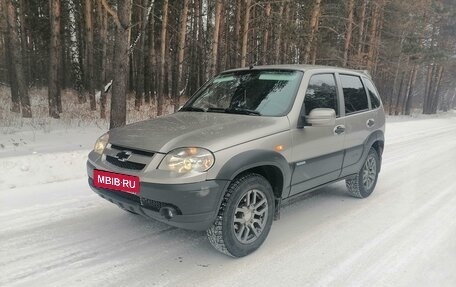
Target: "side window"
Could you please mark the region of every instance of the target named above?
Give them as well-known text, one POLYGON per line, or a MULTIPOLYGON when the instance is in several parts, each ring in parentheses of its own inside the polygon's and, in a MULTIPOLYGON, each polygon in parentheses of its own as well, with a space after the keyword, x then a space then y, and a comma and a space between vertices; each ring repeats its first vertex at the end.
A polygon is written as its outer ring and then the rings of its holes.
POLYGON ((376 109, 376 108, 380 107, 381 103, 379 97, 372 81, 366 78, 364 78, 364 82, 367 88, 369 95, 372 107, 372 109, 376 109))
POLYGON ((309 115, 310 111, 316 108, 327 108, 334 109, 337 115, 339 115, 337 100, 337 94, 336 83, 335 78, 333 74, 319 74, 311 77, 308 86, 305 97, 304 103, 306 115, 309 115))
POLYGON ((368 101, 366 93, 360 77, 356 76, 346 75, 340 75, 341 82, 343 90, 344 95, 345 105, 346 114, 348 114, 366 110, 368 110, 368 101))

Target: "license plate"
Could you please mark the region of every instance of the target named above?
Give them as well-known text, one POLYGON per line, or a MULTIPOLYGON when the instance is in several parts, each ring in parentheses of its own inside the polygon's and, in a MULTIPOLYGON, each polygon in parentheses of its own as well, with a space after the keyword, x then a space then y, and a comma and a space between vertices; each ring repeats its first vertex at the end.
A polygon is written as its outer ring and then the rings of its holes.
POLYGON ((96 187, 114 190, 135 194, 139 194, 140 190, 140 186, 139 177, 135 176, 121 174, 103 171, 94 169, 94 176, 93 180, 95 188, 96 187))

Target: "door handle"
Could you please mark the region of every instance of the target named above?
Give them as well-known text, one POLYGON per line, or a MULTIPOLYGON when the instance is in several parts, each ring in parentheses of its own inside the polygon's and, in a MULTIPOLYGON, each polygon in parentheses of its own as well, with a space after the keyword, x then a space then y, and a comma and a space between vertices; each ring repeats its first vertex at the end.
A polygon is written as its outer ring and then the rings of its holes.
POLYGON ((343 125, 339 125, 334 129, 334 133, 338 134, 338 135, 342 134, 345 130, 345 127, 343 125))
POLYGON ((375 120, 373 119, 369 119, 366 124, 367 124, 367 127, 371 127, 374 126, 375 122, 375 120))

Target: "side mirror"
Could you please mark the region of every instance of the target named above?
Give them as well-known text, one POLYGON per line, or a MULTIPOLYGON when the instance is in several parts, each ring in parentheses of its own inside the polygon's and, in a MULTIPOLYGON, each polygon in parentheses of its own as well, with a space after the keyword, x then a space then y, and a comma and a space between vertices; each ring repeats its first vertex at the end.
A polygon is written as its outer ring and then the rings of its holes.
POLYGON ((314 108, 306 118, 306 123, 312 126, 335 126, 336 114, 335 110, 334 109, 322 108, 316 108, 315 110, 314 108))

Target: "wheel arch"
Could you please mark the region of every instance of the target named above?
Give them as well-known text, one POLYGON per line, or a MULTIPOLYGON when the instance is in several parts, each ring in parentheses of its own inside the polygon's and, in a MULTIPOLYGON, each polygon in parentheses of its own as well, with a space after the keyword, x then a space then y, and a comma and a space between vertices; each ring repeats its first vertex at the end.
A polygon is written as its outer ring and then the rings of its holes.
MULTIPOLYGON (((283 196, 288 194, 287 189, 289 190, 290 186, 292 170, 289 164, 285 158, 279 153, 267 150, 254 150, 252 151, 247 151, 236 155, 226 162, 216 177, 218 179, 232 181, 236 178, 250 172, 260 174, 268 180, 272 187, 276 203, 275 214, 276 219, 279 215, 280 205, 283 196)), ((222 197, 220 200, 219 205, 221 204, 222 197)))
POLYGON ((283 193, 284 187, 284 179, 282 171, 277 166, 273 165, 260 165, 262 166, 253 167, 243 171, 236 175, 234 178, 236 178, 248 173, 255 173, 265 177, 267 181, 271 184, 275 198, 281 198, 283 193))
POLYGON ((247 151, 236 155, 226 162, 217 174, 216 179, 228 180, 231 181, 238 176, 247 172, 255 172, 265 177, 271 184, 273 186, 275 195, 279 191, 282 196, 284 190, 289 187, 291 180, 291 167, 285 158, 278 152, 266 150, 254 150, 252 151, 247 151))
POLYGON ((370 149, 370 148, 374 148, 376 151, 380 161, 380 167, 379 172, 381 171, 382 155, 383 155, 384 147, 384 140, 385 142, 383 130, 382 132, 381 130, 375 132, 369 137, 368 142, 367 148, 365 152, 366 152, 366 156, 367 158, 367 154, 370 149))

